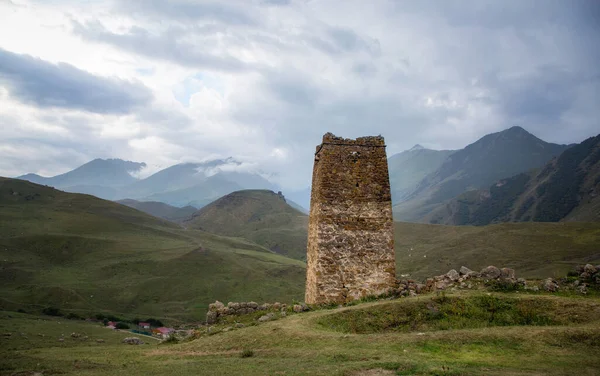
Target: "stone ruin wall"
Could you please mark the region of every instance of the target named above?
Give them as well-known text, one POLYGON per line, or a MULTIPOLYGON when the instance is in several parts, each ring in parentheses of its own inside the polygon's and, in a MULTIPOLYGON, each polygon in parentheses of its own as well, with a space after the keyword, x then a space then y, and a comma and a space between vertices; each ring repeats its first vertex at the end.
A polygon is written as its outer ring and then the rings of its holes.
POLYGON ((317 147, 314 161, 307 254, 306 302, 310 304, 343 303, 371 295, 386 293, 396 286, 392 207, 387 159, 384 140, 382 136, 345 139, 326 133, 323 138, 323 143, 317 147))

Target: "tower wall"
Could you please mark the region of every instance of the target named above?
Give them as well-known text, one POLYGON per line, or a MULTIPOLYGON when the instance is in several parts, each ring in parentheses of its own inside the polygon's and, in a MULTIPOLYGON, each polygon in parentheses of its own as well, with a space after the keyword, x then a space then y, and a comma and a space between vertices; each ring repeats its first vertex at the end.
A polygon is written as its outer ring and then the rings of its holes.
POLYGON ((395 261, 391 197, 384 137, 362 137, 355 140, 340 138, 328 133, 323 136, 323 143, 316 148, 313 172, 307 254, 306 302, 310 304, 341 303, 372 295, 383 294, 395 286, 395 261))

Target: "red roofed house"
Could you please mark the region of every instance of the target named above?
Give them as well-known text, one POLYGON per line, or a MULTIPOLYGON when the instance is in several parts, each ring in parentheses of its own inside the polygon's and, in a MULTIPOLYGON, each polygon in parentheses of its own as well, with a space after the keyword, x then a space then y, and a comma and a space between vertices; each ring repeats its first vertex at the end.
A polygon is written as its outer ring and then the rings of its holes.
POLYGON ((163 338, 167 338, 172 333, 176 331, 172 328, 160 327, 152 330, 153 334, 157 335, 163 338))
POLYGON ((149 329, 151 327, 150 323, 144 322, 140 322, 138 323, 139 327, 140 327, 144 329, 149 329))

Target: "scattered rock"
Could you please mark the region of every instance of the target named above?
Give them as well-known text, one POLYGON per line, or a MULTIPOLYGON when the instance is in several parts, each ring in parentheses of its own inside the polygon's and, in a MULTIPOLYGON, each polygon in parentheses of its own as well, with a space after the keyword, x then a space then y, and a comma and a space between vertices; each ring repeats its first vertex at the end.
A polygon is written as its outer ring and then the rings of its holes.
POLYGON ((582 284, 576 288, 576 290, 577 292, 582 294, 585 295, 588 293, 588 289, 586 285, 587 284, 582 284))
POLYGON ((523 278, 518 278, 517 280, 517 284, 521 287, 525 287, 526 285, 526 280, 523 278))
POLYGON ((233 330, 233 327, 227 327, 222 330, 223 332, 227 332, 233 330))
POLYGON ((542 286, 541 286, 544 291, 551 292, 555 292, 559 290, 559 286, 557 282, 551 278, 548 278, 542 282, 542 286))
POLYGON ((80 338, 81 336, 81 334, 74 332, 69 335, 73 338, 80 338))
POLYGON ((481 270, 480 274, 481 278, 488 279, 496 279, 500 277, 501 275, 501 270, 494 266, 489 266, 481 270))
POLYGON ((426 285, 424 284, 417 283, 415 286, 415 292, 418 294, 422 293, 426 291, 426 285))
POLYGON ((105 340, 103 339, 96 339, 96 342, 99 343, 105 343, 105 340))
POLYGON ((244 324, 240 323, 236 323, 235 326, 237 328, 244 328, 245 326, 244 324))
POLYGON ((131 345, 141 345, 145 343, 139 338, 137 337, 128 337, 124 339, 123 339, 122 343, 123 343, 131 345))
POLYGON ((58 341, 60 342, 64 342, 64 338, 59 338, 58 341))
POLYGON ((209 324, 213 324, 217 322, 218 314, 217 312, 213 311, 208 311, 206 317, 206 322, 209 324))
POLYGON ((293 311, 297 313, 303 312, 303 307, 301 305, 295 304, 293 307, 293 311))
POLYGON ((473 271, 465 266, 461 266, 460 270, 459 271, 460 275, 470 275, 468 274, 473 273, 473 271))
POLYGON ((209 311, 216 312, 220 311, 221 310, 225 307, 223 303, 219 301, 217 301, 214 303, 209 304, 209 311))
POLYGON ((584 272, 589 273, 590 275, 594 274, 599 270, 596 267, 590 264, 586 264, 584 267, 584 272))
POLYGON ((515 270, 510 268, 502 268, 501 271, 501 278, 510 279, 515 279, 515 270))
POLYGON ((452 281, 458 281, 458 280, 460 277, 459 273, 454 269, 451 269, 447 274, 446 272, 446 277, 447 277, 452 281))
POLYGON ((274 313, 269 313, 267 314, 262 316, 257 320, 260 322, 266 322, 272 320, 274 317, 275 316, 274 313))

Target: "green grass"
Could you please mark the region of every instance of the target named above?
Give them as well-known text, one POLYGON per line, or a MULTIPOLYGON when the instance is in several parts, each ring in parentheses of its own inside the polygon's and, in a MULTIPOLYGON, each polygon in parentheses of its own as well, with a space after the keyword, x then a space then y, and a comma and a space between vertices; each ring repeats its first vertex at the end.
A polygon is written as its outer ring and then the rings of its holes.
POLYGON ((155 218, 130 208, 87 195, 71 194, 23 181, 0 178, 0 309, 17 310, 38 313, 45 307, 52 306, 84 316, 100 313, 110 313, 129 318, 137 316, 152 317, 177 321, 203 320, 209 303, 218 299, 238 301, 255 300, 259 302, 281 300, 302 299, 305 263, 275 254, 261 246, 244 239, 230 238, 193 230, 186 230, 172 223, 155 218))
POLYGON ((569 301, 564 301, 538 296, 518 297, 485 293, 487 294, 460 296, 440 296, 383 304, 363 309, 348 310, 324 316, 318 323, 325 328, 346 333, 364 334, 369 333, 430 331, 481 328, 500 326, 532 326, 565 325, 575 322, 580 323, 587 323, 600 320, 600 310, 593 310, 597 305, 579 301, 576 306, 569 301))
MULTIPOLYGON (((486 295, 476 292, 466 292, 439 298, 433 295, 390 301, 371 302, 332 310, 322 310, 292 315, 265 323, 200 337, 194 341, 175 344, 132 346, 121 344, 118 337, 102 345, 86 342, 60 343, 29 335, 28 338, 42 339, 39 344, 25 346, 22 337, 15 336, 4 342, 0 350, 0 374, 7 375, 37 371, 46 374, 87 375, 228 375, 363 375, 523 375, 527 374, 552 375, 596 375, 600 362, 597 355, 600 349, 600 299, 587 297, 575 299, 549 295, 493 294, 500 306, 508 304, 512 310, 519 306, 515 301, 527 302, 525 306, 550 310, 551 326, 538 321, 535 325, 483 325, 458 329, 430 327, 426 330, 371 330, 364 334, 335 330, 321 323, 335 317, 338 322, 355 314, 370 312, 382 317, 433 301, 441 308, 446 305, 451 312, 463 302, 479 312, 489 311, 490 302, 481 301, 486 295), (10 349, 4 344, 13 341, 10 349)), ((1 332, 14 328, 13 333, 26 330, 32 334, 52 331, 54 339, 62 330, 57 330, 54 320, 40 321, 22 314, 9 319, 3 314, 0 321, 1 332)), ((73 322, 81 328, 65 330, 91 333, 90 337, 105 334, 104 330, 92 324, 73 322)), ((490 317, 482 317, 476 320, 488 323, 490 317)))
POLYGON ((289 205, 280 197, 272 191, 264 190, 244 190, 231 193, 202 208, 190 220, 183 222, 187 228, 201 229, 213 233, 228 236, 242 237, 256 243, 285 256, 302 260, 306 260, 307 229, 308 217, 289 205))
POLYGON ((600 264, 600 223, 570 223, 510 223, 486 226, 452 226, 406 223, 395 223, 395 239, 397 274, 409 274, 414 278, 421 279, 446 273, 450 269, 458 269, 463 265, 477 271, 489 265, 500 267, 509 267, 515 269, 518 277, 533 278, 562 277, 576 265, 589 263, 600 264))

